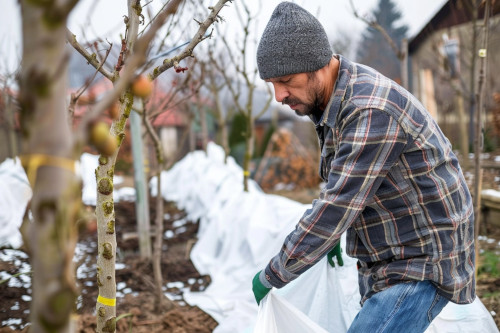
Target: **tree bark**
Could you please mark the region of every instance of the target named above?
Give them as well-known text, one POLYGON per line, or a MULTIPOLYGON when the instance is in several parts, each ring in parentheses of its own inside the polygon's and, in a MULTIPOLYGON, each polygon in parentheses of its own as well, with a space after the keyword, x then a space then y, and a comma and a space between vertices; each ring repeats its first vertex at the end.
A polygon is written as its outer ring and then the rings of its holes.
POLYGON ((164 152, 162 143, 151 123, 147 118, 147 114, 146 109, 144 109, 143 116, 143 121, 147 131, 153 141, 155 149, 156 160, 157 194, 156 199, 155 240, 153 246, 153 258, 152 262, 154 279, 156 291, 155 304, 155 311, 158 313, 171 310, 175 305, 172 301, 166 298, 163 292, 163 282, 161 264, 163 238, 164 202, 161 190, 162 186, 161 179, 161 175, 164 163, 164 152))
POLYGON ((76 222, 81 203, 80 183, 74 170, 77 152, 73 150, 73 136, 68 124, 66 103, 68 55, 65 48, 66 32, 66 18, 77 1, 52 3, 21 0, 23 46, 22 65, 19 79, 21 112, 21 125, 23 134, 21 159, 33 190, 33 196, 30 204, 33 220, 24 221, 23 239, 28 250, 33 271, 32 292, 32 299, 30 311, 31 332, 71 332, 71 317, 78 293, 75 282, 75 272, 72 260, 77 240, 76 222))
MULTIPOLYGON (((490 0, 486 0, 486 4, 484 16, 484 22, 482 28, 482 38, 481 49, 479 50, 480 66, 478 81, 478 90, 476 96, 478 109, 476 112, 474 146, 475 165, 474 180, 474 204, 475 229, 474 229, 476 249, 476 263, 479 259, 479 245, 478 240, 481 218, 481 198, 483 171, 481 164, 481 155, 483 151, 484 141, 484 123, 485 104, 484 100, 485 90, 485 82, 487 70, 487 51, 489 32, 489 19, 491 2, 490 0)), ((476 277, 477 279, 478 270, 476 265, 476 277)))
POLYGON ((98 229, 97 283, 99 291, 96 307, 97 319, 97 332, 114 332, 116 323, 116 285, 115 274, 116 252, 115 214, 113 196, 113 187, 114 167, 119 149, 125 135, 125 126, 130 114, 133 103, 133 95, 127 90, 120 98, 123 102, 121 105, 120 118, 113 121, 110 131, 110 134, 118 140, 118 149, 110 156, 101 155, 99 158, 99 165, 96 170, 97 194, 96 214, 98 229))
POLYGON ((244 181, 243 183, 245 192, 248 192, 249 188, 248 185, 248 181, 250 177, 250 164, 254 151, 254 120, 252 116, 252 105, 250 104, 247 111, 246 117, 247 123, 245 137, 245 141, 246 141, 244 158, 243 165, 243 171, 244 181))

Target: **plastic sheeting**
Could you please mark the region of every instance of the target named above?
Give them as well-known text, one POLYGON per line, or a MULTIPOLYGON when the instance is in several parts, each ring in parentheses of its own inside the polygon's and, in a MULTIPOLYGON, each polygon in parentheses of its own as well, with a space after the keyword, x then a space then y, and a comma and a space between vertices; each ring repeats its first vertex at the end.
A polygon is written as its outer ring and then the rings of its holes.
POLYGON ((9 158, 0 164, 0 246, 11 246, 18 249, 22 244, 22 238, 19 229, 22 223, 23 217, 28 203, 32 196, 32 191, 25 172, 19 159, 14 160, 9 158))
MULTIPOLYGON (((252 332, 260 327, 262 316, 266 318, 281 316, 274 308, 294 307, 328 332, 345 332, 360 308, 355 260, 344 255, 344 266, 331 268, 324 259, 285 287, 274 291, 273 315, 261 305, 260 314, 251 289, 253 276, 267 264, 271 257, 279 251, 286 235, 293 229, 303 213, 311 205, 304 205, 282 197, 264 194, 251 179, 249 192, 242 192, 243 171, 231 157, 224 165, 224 151, 211 142, 206 153, 199 151, 189 154, 169 171, 162 174, 162 194, 166 200, 176 201, 178 206, 186 211, 190 219, 200 221, 198 240, 191 253, 191 260, 201 274, 210 274, 212 282, 204 292, 189 292, 183 295, 189 304, 198 306, 211 315, 220 325, 213 331, 219 333, 252 332)), ((469 305, 448 304, 428 329, 427 333, 442 332, 498 332, 495 323, 478 297, 475 302, 469 305)), ((151 184, 152 192, 156 188, 154 178, 151 184)), ((345 248, 345 238, 341 237, 342 247, 345 248)))

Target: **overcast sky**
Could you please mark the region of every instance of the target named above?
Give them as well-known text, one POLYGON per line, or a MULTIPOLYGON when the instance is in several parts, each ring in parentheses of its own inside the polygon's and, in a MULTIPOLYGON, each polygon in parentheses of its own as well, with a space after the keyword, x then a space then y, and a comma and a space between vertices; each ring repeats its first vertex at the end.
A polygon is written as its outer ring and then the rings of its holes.
MULTIPOLYGON (((88 37, 96 35, 105 35, 115 41, 122 31, 123 23, 123 15, 126 15, 126 0, 81 0, 72 13, 68 24, 71 30, 76 33, 81 32, 83 26, 88 37)), ((366 26, 363 22, 353 16, 349 0, 296 0, 295 2, 302 6, 316 16, 324 26, 331 39, 335 39, 335 32, 346 31, 352 34, 352 44, 357 42, 361 33, 366 26)), ((0 63, 0 74, 16 69, 21 53, 21 43, 20 38, 21 34, 20 13, 18 0, 1 0, 2 6, 0 13, 0 48, 2 56, 0 63)), ((393 0, 403 14, 403 22, 410 27, 410 37, 416 34, 434 15, 443 5, 447 0, 393 0)), ((262 0, 262 7, 257 18, 258 26, 257 37, 261 34, 274 8, 282 0, 262 0)), ((369 15, 380 0, 352 0, 359 13, 363 15, 369 15)), ((221 14, 225 19, 226 28, 238 22, 234 8, 234 3, 240 0, 236 0, 228 7, 223 9, 221 14)), ((251 0, 246 2, 253 5, 259 4, 258 0, 251 0)), ((206 0, 210 3, 216 4, 216 0, 206 0)))

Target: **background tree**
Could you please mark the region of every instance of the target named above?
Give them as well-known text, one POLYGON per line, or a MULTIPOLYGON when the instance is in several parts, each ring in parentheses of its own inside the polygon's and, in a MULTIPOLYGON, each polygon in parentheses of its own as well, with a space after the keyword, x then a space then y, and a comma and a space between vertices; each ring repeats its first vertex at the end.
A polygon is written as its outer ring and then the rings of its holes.
POLYGON ((200 67, 204 74, 204 86, 208 91, 213 100, 213 104, 212 112, 216 120, 216 128, 217 132, 215 138, 217 144, 224 148, 225 156, 225 163, 230 153, 228 129, 228 122, 232 115, 225 99, 229 92, 224 79, 213 64, 218 60, 215 59, 226 59, 222 61, 224 62, 228 61, 225 52, 220 52, 216 55, 214 54, 216 51, 213 43, 209 46, 208 55, 208 60, 201 63, 200 67))
POLYGON ((241 26, 243 32, 243 36, 237 36, 233 42, 228 40, 228 36, 222 34, 222 40, 228 55, 230 62, 222 64, 219 60, 211 62, 223 77, 230 92, 235 108, 246 121, 246 128, 243 134, 245 138, 245 149, 242 168, 243 168, 243 179, 244 191, 248 191, 248 180, 250 177, 250 163, 254 153, 255 137, 254 123, 269 107, 272 100, 273 96, 268 85, 265 86, 267 90, 268 96, 261 108, 255 110, 254 98, 256 94, 257 67, 251 68, 248 63, 247 55, 251 45, 255 45, 255 41, 251 37, 251 32, 255 27, 255 17, 245 2, 241 1, 235 6, 241 26))
MULTIPOLYGON (((153 251, 152 261, 154 282, 156 290, 155 297, 155 312, 161 313, 169 310, 174 307, 174 303, 164 296, 161 261, 163 240, 164 202, 162 194, 162 181, 161 172, 177 160, 177 156, 184 146, 187 130, 183 135, 180 144, 176 147, 176 151, 171 151, 170 161, 167 161, 166 150, 158 134, 153 125, 158 116, 173 112, 177 108, 191 104, 190 100, 198 94, 200 83, 193 79, 191 69, 180 78, 175 77, 170 81, 170 85, 167 94, 160 94, 160 90, 165 88, 159 88, 159 82, 155 82, 155 88, 150 98, 142 110, 136 110, 142 114, 142 120, 149 138, 153 145, 155 158, 151 164, 156 181, 156 191, 155 208, 156 216, 155 221, 153 251)), ((190 68, 194 67, 196 61, 191 61, 190 68)))
POLYGON ((11 88, 15 80, 15 72, 13 73, 5 73, 4 75, 0 75, 0 162, 4 161, 7 158, 15 158, 19 152, 19 144, 16 133, 16 118, 19 112, 17 104, 11 88))
MULTIPOLYGON (((400 55, 401 44, 408 31, 408 26, 404 24, 398 26, 397 22, 401 19, 402 15, 392 0, 379 0, 377 7, 373 13, 373 17, 369 18, 362 18, 369 25, 364 31, 358 48, 356 61, 365 64, 376 69, 385 75, 395 80, 402 81, 402 74, 400 66, 395 66, 395 64, 399 64, 404 55, 400 55)), ((355 16, 360 17, 355 11, 355 16)))

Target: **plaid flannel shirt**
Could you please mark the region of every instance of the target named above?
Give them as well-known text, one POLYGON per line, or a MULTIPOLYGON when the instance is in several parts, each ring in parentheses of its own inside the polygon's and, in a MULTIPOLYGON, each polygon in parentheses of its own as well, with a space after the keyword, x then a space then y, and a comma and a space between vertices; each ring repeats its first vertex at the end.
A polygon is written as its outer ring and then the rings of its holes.
POLYGON ((286 237, 282 250, 270 261, 260 278, 278 289, 294 279, 317 262, 338 243, 341 234, 347 231, 347 255, 358 259, 359 287, 363 302, 375 293, 401 282, 431 280, 443 296, 456 303, 470 303, 475 299, 473 209, 471 197, 460 167, 449 142, 436 123, 418 100, 406 90, 369 67, 351 62, 338 55, 340 62, 339 75, 330 100, 320 119, 311 118, 315 124, 321 149, 320 174, 326 184, 319 197, 304 214, 292 232, 286 237))

